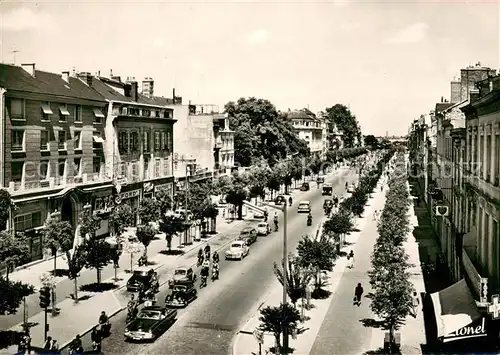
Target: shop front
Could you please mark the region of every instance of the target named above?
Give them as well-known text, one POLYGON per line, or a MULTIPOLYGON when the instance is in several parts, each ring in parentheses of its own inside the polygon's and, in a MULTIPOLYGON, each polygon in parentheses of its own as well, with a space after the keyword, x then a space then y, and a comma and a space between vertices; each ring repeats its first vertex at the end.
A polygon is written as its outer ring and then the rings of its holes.
MULTIPOLYGON (((129 205, 133 211, 137 211, 140 204, 141 195, 142 191, 142 188, 141 184, 132 184, 123 186, 120 193, 116 195, 115 199, 115 203, 119 205, 125 203, 129 205)), ((132 227, 135 227, 138 223, 137 219, 138 217, 136 212, 135 214, 136 218, 134 219, 132 227)))
POLYGON ((154 186, 154 190, 155 194, 159 191, 166 191, 168 197, 169 195, 170 199, 173 199, 174 191, 174 186, 173 179, 172 177, 172 181, 166 183, 158 184, 154 186))
POLYGON ((96 232, 96 237, 103 238, 108 237, 110 232, 109 227, 109 221, 108 223, 109 216, 115 205, 111 186, 105 186, 105 187, 89 189, 82 191, 89 193, 91 197, 87 199, 92 207, 92 211, 99 217, 101 221, 100 228, 96 232))
POLYGON ((144 199, 148 198, 152 198, 154 197, 154 193, 155 191, 153 182, 145 182, 143 186, 143 197, 144 199))

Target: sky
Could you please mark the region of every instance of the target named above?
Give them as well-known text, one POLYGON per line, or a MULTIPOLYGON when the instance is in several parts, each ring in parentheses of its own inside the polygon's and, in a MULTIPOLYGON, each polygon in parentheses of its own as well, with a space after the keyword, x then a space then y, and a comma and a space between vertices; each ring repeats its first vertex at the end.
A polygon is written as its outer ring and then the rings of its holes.
POLYGON ((135 77, 138 81, 151 76, 155 81, 155 95, 172 97, 172 88, 176 87, 176 94, 195 104, 216 104, 222 109, 226 102, 252 96, 270 100, 279 110, 308 108, 316 112, 339 103, 350 107, 360 123, 363 134, 386 135, 405 135, 412 120, 433 109, 442 96, 450 98, 450 81, 459 76, 461 68, 477 63, 500 69, 499 6, 496 0, 470 1, 369 0, 297 1, 150 1, 4 1, 0 2, 1 58, 4 63, 14 63, 14 49, 16 63, 36 63, 37 69, 55 72, 73 70, 109 75, 111 68, 114 75, 135 77))

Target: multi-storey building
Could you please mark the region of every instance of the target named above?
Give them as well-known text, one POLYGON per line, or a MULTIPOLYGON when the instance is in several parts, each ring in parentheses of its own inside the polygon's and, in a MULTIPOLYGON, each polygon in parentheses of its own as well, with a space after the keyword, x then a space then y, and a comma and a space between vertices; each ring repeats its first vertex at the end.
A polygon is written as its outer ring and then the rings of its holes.
POLYGON ((229 175, 235 167, 234 154, 234 131, 229 128, 229 119, 227 114, 214 115, 213 121, 214 123, 214 153, 215 171, 218 171, 218 174, 229 175))
POLYGON ((40 231, 46 219, 52 212, 60 211, 63 220, 69 221, 75 229, 78 222, 78 215, 87 201, 88 191, 111 184, 111 177, 104 173, 103 144, 106 134, 104 130, 105 124, 106 103, 103 97, 89 86, 87 81, 71 76, 69 72, 59 74, 36 70, 35 64, 16 66, 0 64, 0 139, 1 143, 0 148, 0 179, 2 187, 8 189, 16 206, 8 228, 26 232, 30 240, 31 257, 35 260, 44 256, 40 231))
POLYGON ((288 112, 288 118, 292 123, 293 128, 298 134, 299 138, 305 140, 312 154, 322 158, 323 152, 323 142, 324 120, 318 119, 314 113, 305 108, 305 109, 288 112))
POLYGON ((167 190, 170 196, 173 196, 174 183, 173 170, 173 127, 175 122, 173 110, 167 106, 173 104, 173 100, 151 95, 145 96, 138 93, 138 83, 133 78, 129 78, 123 83, 119 77, 108 78, 99 76, 94 77, 88 73, 82 73, 78 75, 93 89, 105 98, 107 103, 105 114, 104 129, 106 137, 104 141, 104 156, 106 176, 111 178, 112 184, 94 190, 90 203, 103 220, 99 234, 108 234, 107 216, 114 204, 121 203, 128 203, 133 209, 139 205, 141 199, 148 197, 153 197, 155 192, 161 189, 167 190))
POLYGON ((463 241, 464 253, 463 251, 464 270, 469 277, 475 279, 479 276, 488 278, 490 294, 498 293, 500 282, 500 244, 499 239, 500 201, 500 75, 479 82, 479 91, 471 91, 470 96, 470 103, 461 109, 466 115, 466 158, 468 169, 465 179, 466 200, 465 205, 465 224, 463 241))

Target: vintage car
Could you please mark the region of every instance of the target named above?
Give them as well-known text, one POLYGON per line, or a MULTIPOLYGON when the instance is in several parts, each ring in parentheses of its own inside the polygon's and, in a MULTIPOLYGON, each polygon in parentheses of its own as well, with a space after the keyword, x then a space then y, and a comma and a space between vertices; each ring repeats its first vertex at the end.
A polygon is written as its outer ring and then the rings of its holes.
POLYGON ((333 191, 333 185, 330 183, 325 183, 322 188, 322 195, 326 195, 328 196, 332 195, 333 191))
POLYGON ((246 227, 241 230, 241 231, 238 239, 241 240, 245 241, 247 245, 250 245, 257 241, 257 232, 256 228, 252 227, 246 227))
POLYGON ((333 199, 325 199, 324 201, 323 208, 325 213, 328 214, 330 213, 334 205, 333 199))
POLYGON ((319 176, 317 179, 317 183, 324 183, 325 181, 325 177, 323 176, 319 176))
POLYGON ((275 201, 274 201, 276 205, 280 205, 286 203, 286 201, 285 196, 281 195, 278 195, 275 199, 275 201))
POLYGON ((297 208, 297 212, 300 213, 310 213, 311 211, 311 206, 309 201, 300 201, 297 208))
POLYGON ((177 284, 172 288, 172 293, 166 296, 165 303, 166 307, 176 308, 179 307, 185 307, 197 298, 197 291, 193 283, 184 283, 182 284, 177 284))
POLYGON ((156 274, 153 268, 149 267, 139 267, 133 271, 132 275, 127 282, 127 292, 138 292, 142 288, 146 290, 152 287, 157 289, 160 286, 156 284, 153 286, 153 282, 158 283, 154 281, 154 277, 156 274))
POLYGON ((304 182, 304 184, 303 182, 300 188, 300 191, 308 191, 310 190, 310 186, 308 182, 304 182))
POLYGON ((246 256, 247 256, 249 252, 249 248, 245 241, 238 240, 233 242, 230 247, 225 253, 225 258, 226 260, 235 259, 241 260, 246 256))
POLYGON ((159 337, 164 332, 175 322, 177 315, 177 311, 174 309, 168 309, 164 307, 154 306, 149 306, 142 309, 134 320, 127 324, 124 333, 125 341, 140 341, 142 340, 153 341, 159 337))
POLYGON ((271 229, 268 222, 260 222, 257 226, 257 234, 259 235, 266 236, 271 233, 271 229))
POLYGON ((174 270, 174 272, 173 277, 168 281, 169 287, 170 288, 174 287, 175 284, 190 283, 194 283, 196 280, 196 275, 191 267, 179 267, 174 270))

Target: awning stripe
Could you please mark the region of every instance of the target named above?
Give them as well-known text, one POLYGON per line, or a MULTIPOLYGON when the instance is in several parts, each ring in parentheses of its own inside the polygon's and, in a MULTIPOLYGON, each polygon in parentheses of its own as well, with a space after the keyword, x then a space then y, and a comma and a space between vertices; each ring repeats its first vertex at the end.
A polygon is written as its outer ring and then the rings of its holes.
POLYGON ((49 106, 50 105, 45 104, 41 104, 41 108, 43 113, 48 115, 52 115, 53 113, 53 112, 49 106))

